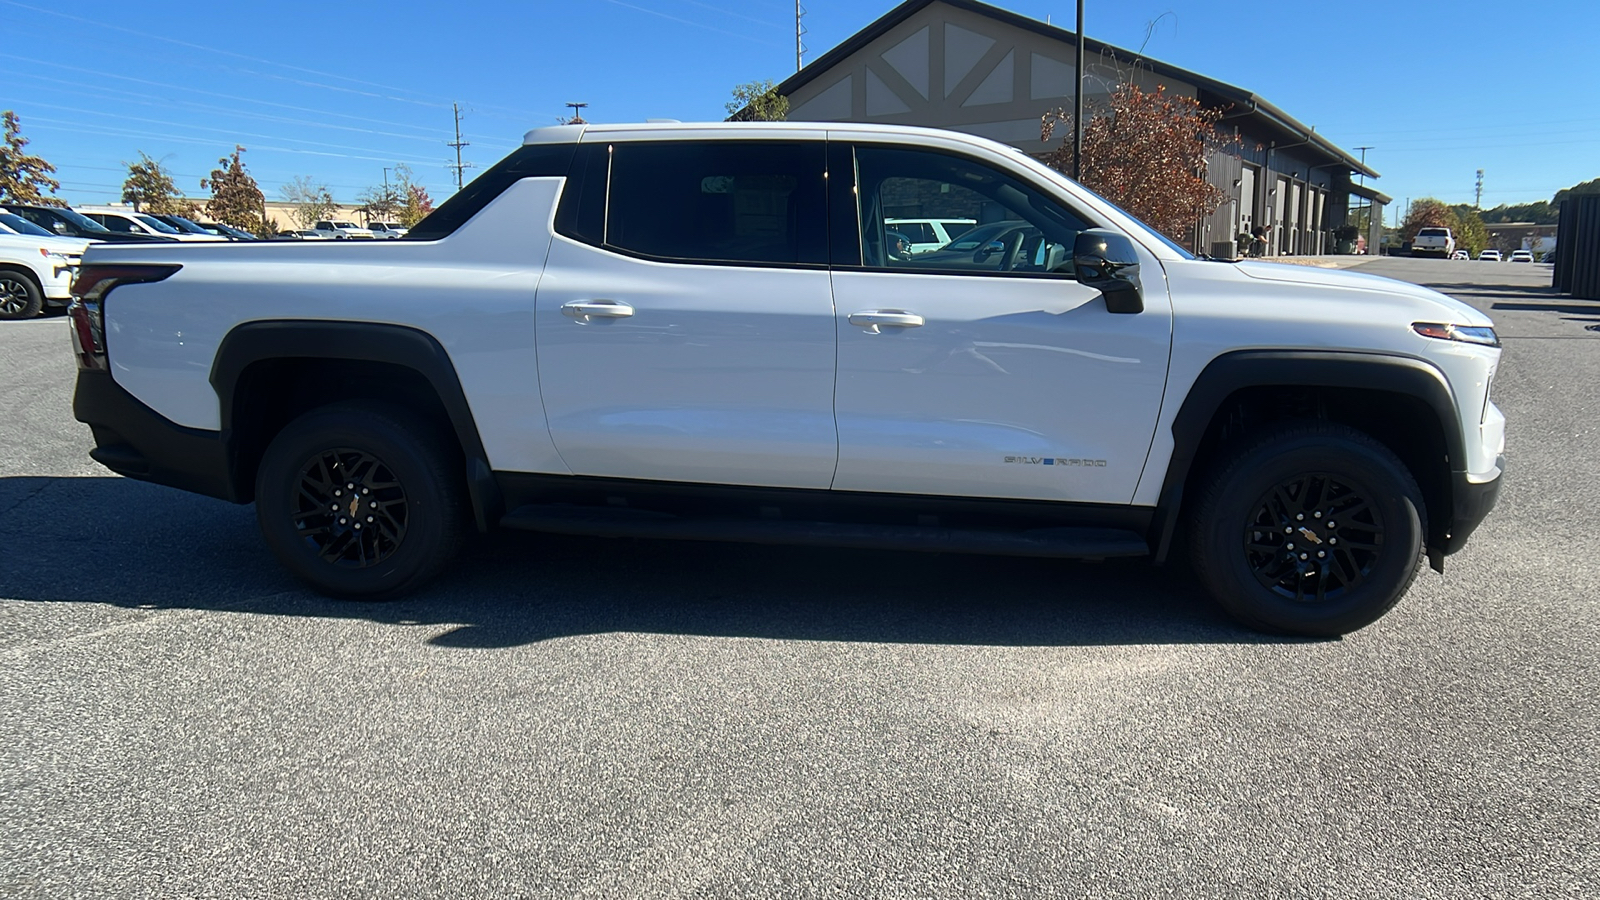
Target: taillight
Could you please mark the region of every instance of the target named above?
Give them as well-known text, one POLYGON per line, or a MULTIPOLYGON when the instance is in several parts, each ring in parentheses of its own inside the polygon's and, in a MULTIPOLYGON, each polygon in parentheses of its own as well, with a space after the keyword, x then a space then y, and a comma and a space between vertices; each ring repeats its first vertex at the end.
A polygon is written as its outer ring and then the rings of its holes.
POLYGON ((68 311, 75 354, 80 368, 103 369, 107 368, 103 318, 103 300, 112 289, 123 284, 160 282, 182 268, 175 264, 142 265, 125 264, 121 265, 89 265, 82 268, 71 289, 72 299, 68 311))

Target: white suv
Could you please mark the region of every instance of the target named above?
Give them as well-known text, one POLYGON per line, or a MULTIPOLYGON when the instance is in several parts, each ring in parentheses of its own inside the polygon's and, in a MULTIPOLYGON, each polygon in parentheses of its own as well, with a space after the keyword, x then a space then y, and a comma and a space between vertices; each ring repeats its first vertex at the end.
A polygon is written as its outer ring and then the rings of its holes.
POLYGON ((408 231, 407 227, 396 223, 378 222, 371 222, 367 227, 374 237, 382 239, 397 239, 405 236, 408 231))
POLYGON ((322 232, 335 239, 373 239, 376 235, 370 230, 356 225, 352 222, 344 221, 317 221, 314 226, 314 230, 322 232))
POLYGON ((186 232, 152 215, 136 212, 130 208, 82 206, 73 208, 78 213, 96 222, 115 233, 150 236, 185 242, 215 242, 220 239, 215 236, 186 232))
POLYGON ((47 305, 64 306, 70 298, 69 289, 79 267, 82 253, 89 241, 51 235, 25 221, 13 218, 0 233, 0 321, 35 317, 47 305))
POLYGON ((464 534, 500 526, 589 536, 787 543, 1065 558, 1166 557, 1182 532, 1199 582, 1244 624, 1312 636, 1345 633, 1379 618, 1405 593, 1424 555, 1440 569, 1490 510, 1501 482, 1505 420, 1488 395, 1501 350, 1491 320, 1480 311, 1423 287, 1354 274, 1265 263, 1200 260, 1067 178, 1016 150, 969 134, 833 122, 558 126, 540 130, 411 230, 408 240, 329 249, 303 242, 89 249, 72 314, 81 367, 74 410, 94 431, 94 457, 118 473, 255 505, 265 541, 296 576, 334 596, 398 597, 442 570, 464 534), (983 210, 976 247, 900 257, 890 245, 887 209, 915 204, 932 220, 983 210))
POLYGON ((975 226, 978 220, 972 218, 926 219, 886 218, 885 225, 889 231, 898 233, 906 238, 910 252, 919 253, 939 249, 975 226))

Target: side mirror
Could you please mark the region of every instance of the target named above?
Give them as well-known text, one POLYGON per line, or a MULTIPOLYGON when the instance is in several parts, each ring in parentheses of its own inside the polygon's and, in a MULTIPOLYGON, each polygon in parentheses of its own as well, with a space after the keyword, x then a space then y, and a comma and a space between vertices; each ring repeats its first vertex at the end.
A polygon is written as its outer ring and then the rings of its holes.
POLYGON ((1077 279, 1084 285, 1102 291, 1108 313, 1135 314, 1143 311, 1142 287, 1139 278, 1139 261, 1132 242, 1121 234, 1101 229, 1093 229, 1077 234, 1075 241, 1073 259, 1077 279))

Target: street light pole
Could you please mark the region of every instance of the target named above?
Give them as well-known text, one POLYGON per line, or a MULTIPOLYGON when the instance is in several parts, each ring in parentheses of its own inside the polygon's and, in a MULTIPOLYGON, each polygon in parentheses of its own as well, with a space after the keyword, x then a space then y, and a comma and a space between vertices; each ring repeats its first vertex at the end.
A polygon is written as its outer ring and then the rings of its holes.
POLYGON ((1083 112, 1084 60, 1085 45, 1084 34, 1084 0, 1077 0, 1076 45, 1075 59, 1076 75, 1076 84, 1074 92, 1073 135, 1073 179, 1081 181, 1082 175, 1083 112))

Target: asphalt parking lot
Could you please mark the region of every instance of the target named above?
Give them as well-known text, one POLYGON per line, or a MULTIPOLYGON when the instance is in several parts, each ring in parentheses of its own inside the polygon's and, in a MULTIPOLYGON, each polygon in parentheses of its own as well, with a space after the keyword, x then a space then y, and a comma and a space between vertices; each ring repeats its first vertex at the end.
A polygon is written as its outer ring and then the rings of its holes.
POLYGON ((1335 642, 1272 639, 1239 630, 1212 608, 1180 568, 809 549, 496 536, 418 597, 384 606, 333 602, 299 589, 267 554, 249 509, 119 478, 88 460, 89 432, 70 418, 72 366, 62 318, 0 326, 0 897, 1592 897, 1600 895, 1600 568, 1594 553, 1600 372, 1600 305, 1550 294, 1548 266, 1379 258, 1355 270, 1433 285, 1493 314, 1507 346, 1494 394, 1510 420, 1508 482, 1498 508, 1443 576, 1426 571, 1399 608, 1372 627, 1335 642))

